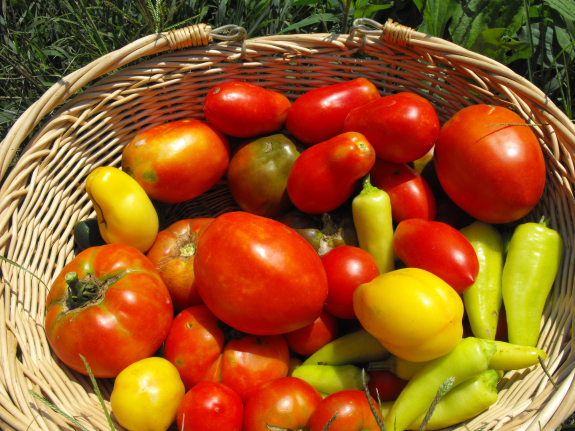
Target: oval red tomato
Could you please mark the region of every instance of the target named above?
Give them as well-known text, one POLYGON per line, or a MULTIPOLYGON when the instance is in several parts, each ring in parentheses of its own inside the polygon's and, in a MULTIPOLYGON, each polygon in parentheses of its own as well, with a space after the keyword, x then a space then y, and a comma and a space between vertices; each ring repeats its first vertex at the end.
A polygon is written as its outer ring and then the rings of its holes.
POLYGON ((342 133, 345 119, 349 112, 358 107, 381 97, 375 85, 365 78, 359 78, 352 80, 317 88, 307 92, 296 99, 288 111, 286 127, 298 140, 309 145, 326 141, 342 133))
POLYGON ((408 382, 408 380, 401 379, 390 371, 386 370, 374 370, 369 373, 370 379, 369 378, 368 388, 370 393, 373 398, 377 399, 378 395, 381 402, 392 401, 397 399, 399 395, 408 382))
MULTIPOLYGON (((337 411, 338 415, 328 429, 332 431, 380 431, 376 419, 371 410, 366 396, 364 392, 359 390, 343 390, 332 394, 327 397, 317 406, 310 419, 310 431, 322 431, 327 423, 329 422, 337 411)), ((378 406, 376 402, 373 398, 371 400, 374 406, 378 406)))
POLYGON ((179 406, 177 412, 177 423, 179 431, 242 431, 244 409, 241 401, 238 395, 230 388, 218 382, 201 382, 186 393, 179 406))
POLYGON ((357 108, 350 112, 345 121, 343 132, 353 131, 361 133, 370 141, 374 148, 378 158, 397 163, 407 163, 423 157, 433 146, 438 136, 440 128, 439 120, 434 107, 428 100, 414 93, 408 92, 402 92, 397 94, 383 97, 357 108))
POLYGON ((324 307, 329 312, 336 317, 344 319, 352 319, 356 318, 353 306, 353 294, 356 288, 361 284, 369 282, 380 274, 376 261, 368 252, 358 247, 350 246, 340 246, 329 251, 321 257, 328 279, 328 296, 324 307))
POLYGON ((167 337, 173 318, 173 307, 169 293, 153 264, 141 252, 130 246, 118 244, 89 248, 80 253, 64 267, 52 284, 46 303, 45 329, 48 340, 54 352, 67 366, 83 374, 88 374, 80 355, 84 356, 95 377, 107 378, 114 377, 130 364, 153 355, 167 337))
POLYGON ((209 189, 226 173, 230 158, 230 150, 227 138, 213 126, 195 119, 185 119, 160 125, 139 133, 124 149, 122 155, 122 170, 134 178, 142 187, 151 199, 169 203, 178 203, 195 198, 209 189))
POLYGON ((175 309, 179 311, 192 306, 202 304, 202 300, 197 291, 193 267, 194 258, 197 248, 198 239, 213 220, 213 218, 199 218, 179 220, 158 233, 155 241, 146 254, 148 258, 155 265, 171 296, 175 309))
POLYGON ((265 384, 251 396, 245 406, 243 431, 295 430, 308 430, 310 417, 318 404, 322 401, 321 394, 308 383, 300 379, 292 377, 284 377, 265 384))
POLYGON ((216 218, 200 238, 194 264, 198 290, 204 302, 219 319, 236 329, 254 335, 277 335, 296 330, 313 322, 320 314, 327 295, 327 278, 319 256, 306 240, 292 229, 277 221, 244 212, 224 213, 216 218))
POLYGON ((314 353, 322 347, 335 339, 338 331, 338 320, 324 309, 316 320, 309 325, 294 331, 283 334, 286 340, 290 349, 299 354, 304 356, 308 356, 314 353))
POLYGON ((474 283, 479 271, 479 262, 474 249, 467 239, 456 229, 444 223, 435 221, 428 221, 420 219, 408 219, 399 223, 393 237, 393 246, 396 256, 409 267, 423 269, 439 277, 460 294, 467 290, 474 283))
POLYGON ((295 206, 301 211, 312 214, 318 214, 331 211, 343 204, 352 194, 359 179, 366 175, 370 170, 375 162, 375 153, 370 143, 360 133, 351 132, 338 135, 331 139, 310 147, 303 151, 293 164, 288 177, 287 186, 288 195, 295 206))
POLYGON ((395 163, 387 161, 378 158, 370 172, 370 180, 372 185, 387 192, 390 198, 393 221, 398 222, 412 218, 419 218, 427 220, 433 220, 436 216, 437 207, 434 195, 430 187, 423 177, 405 163, 395 163))
POLYGON ((526 125, 521 117, 507 108, 487 105, 473 105, 459 111, 443 125, 436 144, 434 161, 438 178, 447 195, 466 212, 477 219, 489 223, 506 223, 516 221, 532 210, 541 198, 544 189, 546 173, 544 157, 540 144, 530 127, 526 125))
POLYGON ((280 130, 285 123, 290 103, 289 99, 281 93, 263 87, 249 82, 241 81, 228 81, 217 85, 208 92, 204 101, 203 109, 206 119, 219 130, 228 135, 236 137, 251 137, 262 134, 273 133, 280 130))

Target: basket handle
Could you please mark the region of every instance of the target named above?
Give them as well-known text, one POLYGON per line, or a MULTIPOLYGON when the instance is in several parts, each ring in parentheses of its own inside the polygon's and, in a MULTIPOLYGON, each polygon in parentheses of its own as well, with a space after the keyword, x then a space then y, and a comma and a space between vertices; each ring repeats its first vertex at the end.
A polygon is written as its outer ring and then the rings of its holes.
POLYGON ((148 56, 160 53, 164 51, 207 45, 212 42, 214 38, 230 41, 240 41, 245 39, 247 33, 244 28, 234 25, 227 25, 213 29, 207 25, 202 23, 175 30, 146 36, 103 56, 80 69, 60 79, 57 83, 53 85, 33 104, 19 117, 0 144, 0 159, 2 163, 0 170, 0 178, 4 178, 10 164, 20 145, 45 116, 91 81, 144 56, 148 56))

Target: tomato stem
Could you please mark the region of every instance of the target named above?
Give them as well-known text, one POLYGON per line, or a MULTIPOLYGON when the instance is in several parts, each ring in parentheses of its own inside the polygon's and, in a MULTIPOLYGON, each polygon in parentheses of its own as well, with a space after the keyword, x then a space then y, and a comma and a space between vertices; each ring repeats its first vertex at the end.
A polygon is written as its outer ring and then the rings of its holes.
POLYGON ((67 299, 71 309, 76 308, 97 297, 99 292, 99 286, 94 281, 92 277, 87 276, 80 280, 77 273, 72 271, 65 275, 65 280, 68 286, 68 297, 67 299))

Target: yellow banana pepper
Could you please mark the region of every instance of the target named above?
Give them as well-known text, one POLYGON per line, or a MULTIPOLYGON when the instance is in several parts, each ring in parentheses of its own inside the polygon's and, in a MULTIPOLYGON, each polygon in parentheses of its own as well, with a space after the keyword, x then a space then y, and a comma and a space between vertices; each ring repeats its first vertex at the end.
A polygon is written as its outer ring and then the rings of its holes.
POLYGON ((150 199, 142 187, 126 173, 117 168, 105 166, 94 169, 89 175, 86 181, 86 191, 96 211, 100 233, 105 242, 109 244, 125 244, 133 247, 144 253, 151 247, 158 233, 159 223, 157 213, 150 199))

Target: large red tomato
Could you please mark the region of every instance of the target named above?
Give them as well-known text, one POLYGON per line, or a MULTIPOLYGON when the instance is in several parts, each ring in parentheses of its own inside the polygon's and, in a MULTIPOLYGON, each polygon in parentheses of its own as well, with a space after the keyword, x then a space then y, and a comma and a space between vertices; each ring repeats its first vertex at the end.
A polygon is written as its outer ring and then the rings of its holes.
MULTIPOLYGON (((332 394, 327 397, 317 406, 310 419, 310 431, 322 431, 326 425, 332 418, 337 411, 338 415, 329 428, 332 431, 380 431, 375 417, 371 410, 366 396, 364 392, 359 390, 343 390, 332 394)), ((372 398, 371 400, 377 412, 379 410, 376 401, 372 398)))
POLYGON ((321 394, 308 383, 295 377, 284 377, 265 384, 251 396, 245 406, 243 431, 295 430, 308 430, 310 417, 318 404, 322 401, 321 394))
POLYGON ((545 162, 541 147, 534 133, 521 117, 507 108, 487 105, 473 105, 459 111, 442 126, 435 148, 434 161, 438 178, 448 196, 465 211, 477 219, 489 223, 504 223, 516 221, 532 210, 541 198, 545 183, 545 162))
POLYGON ((238 395, 230 388, 218 382, 202 382, 197 385, 186 393, 179 406, 177 412, 177 427, 179 431, 242 431, 243 416, 244 410, 243 405, 238 395))
POLYGON ((179 220, 158 233, 155 241, 146 254, 156 267, 169 292, 176 310, 180 311, 191 306, 201 304, 202 300, 197 291, 193 269, 193 263, 197 247, 198 239, 213 220, 213 218, 200 218, 179 220))
POLYGON ((135 137, 124 149, 122 155, 122 169, 139 183, 151 199, 169 203, 177 203, 195 198, 209 189, 224 175, 228 167, 230 156, 230 151, 227 138, 212 125, 193 119, 185 119, 160 125, 139 133, 135 137))
POLYGON ((341 133, 346 117, 353 109, 366 104, 381 97, 375 85, 365 78, 351 80, 314 89, 298 97, 288 111, 286 127, 299 141, 310 145, 328 140, 341 133))
POLYGON ((304 356, 308 356, 314 353, 322 347, 332 341, 337 337, 338 327, 338 320, 324 309, 316 320, 309 325, 294 331, 283 334, 286 340, 290 349, 299 354, 304 356))
POLYGON ((270 335, 281 334, 301 328, 313 322, 320 314, 327 295, 327 278, 319 256, 307 241, 292 229, 277 221, 244 212, 224 213, 215 219, 200 238, 194 264, 198 291, 204 302, 219 319, 236 329, 254 335, 270 335))
POLYGON ((228 135, 236 137, 251 137, 262 134, 277 132, 286 122, 287 112, 290 107, 290 100, 281 93, 244 81, 231 81, 218 84, 207 93, 203 107, 205 118, 219 130, 228 135))
POLYGON ((130 364, 150 356, 160 347, 167 335, 173 319, 173 306, 168 291, 153 264, 141 252, 130 246, 118 244, 87 248, 64 267, 53 283, 47 298, 45 328, 48 340, 55 354, 69 367, 83 374, 88 374, 80 355, 84 356, 95 377, 107 378, 114 377, 130 364))

